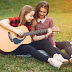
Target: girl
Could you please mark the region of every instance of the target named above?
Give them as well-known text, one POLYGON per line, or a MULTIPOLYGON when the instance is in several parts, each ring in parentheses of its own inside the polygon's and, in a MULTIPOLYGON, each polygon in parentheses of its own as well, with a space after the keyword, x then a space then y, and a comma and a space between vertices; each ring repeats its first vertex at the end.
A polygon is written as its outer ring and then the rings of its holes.
MULTIPOLYGON (((32 23, 32 31, 37 30, 44 29, 47 28, 45 29, 49 28, 52 28, 53 26, 53 22, 52 18, 47 16, 49 12, 49 6, 48 2, 44 1, 42 1, 38 3, 35 9, 35 13, 34 18, 35 18, 32 23)), ((33 39, 34 41, 39 40, 46 39, 50 41, 53 47, 56 47, 56 46, 60 49, 64 49, 65 47, 66 52, 70 55, 68 56, 72 57, 72 49, 70 43, 68 41, 58 42, 55 43, 53 36, 53 33, 52 33, 49 35, 48 35, 45 33, 40 33, 42 34, 33 35, 33 39)), ((55 27, 57 28, 54 29, 59 31, 59 28, 55 27)), ((70 59, 71 64, 72 62, 72 58, 71 57, 70 59)), ((45 44, 45 40, 43 43, 45 44)), ((48 44, 47 42, 46 44, 48 44)), ((56 49, 58 48, 54 48, 56 49)))
MULTIPOLYGON (((25 5, 21 10, 19 16, 19 17, 10 18, 1 20, 0 23, 0 25, 6 28, 7 29, 12 31, 20 36, 24 35, 23 34, 23 32, 19 29, 14 28, 20 25, 24 25, 29 29, 27 30, 31 31, 31 23, 30 22, 32 21, 34 13, 34 9, 30 6, 29 5, 25 5)), ((51 58, 48 56, 43 55, 43 54, 36 50, 37 49, 33 47, 32 44, 23 44, 18 47, 18 48, 11 52, 4 52, 0 50, 0 53, 5 54, 19 55, 25 55, 29 54, 33 57, 41 61, 48 62, 52 65, 58 68, 60 68, 60 67, 63 63, 60 61, 58 60, 61 60, 61 59, 57 60, 58 59, 51 58)), ((50 55, 54 56, 52 55, 56 56, 55 52, 52 52, 52 48, 51 50, 52 54, 50 55)), ((51 34, 51 31, 48 29, 49 30, 47 34, 51 34)), ((62 60, 66 60, 64 62, 66 61, 67 62, 69 61, 67 59, 63 59, 62 60)), ((43 46, 44 48, 44 45, 43 46)))

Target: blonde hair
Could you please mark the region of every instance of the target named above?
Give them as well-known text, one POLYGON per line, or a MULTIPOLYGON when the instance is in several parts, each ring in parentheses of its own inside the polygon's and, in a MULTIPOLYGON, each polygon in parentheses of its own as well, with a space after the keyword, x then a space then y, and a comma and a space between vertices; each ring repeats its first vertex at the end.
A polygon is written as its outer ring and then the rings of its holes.
POLYGON ((25 16, 26 15, 32 11, 34 11, 34 9, 29 5, 25 5, 21 10, 19 15, 20 19, 20 24, 18 25, 22 25, 26 23, 25 16))

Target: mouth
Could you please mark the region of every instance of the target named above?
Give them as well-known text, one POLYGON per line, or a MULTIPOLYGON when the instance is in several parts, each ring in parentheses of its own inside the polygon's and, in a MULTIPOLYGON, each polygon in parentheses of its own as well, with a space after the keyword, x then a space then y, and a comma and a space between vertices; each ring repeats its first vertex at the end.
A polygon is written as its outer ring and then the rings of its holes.
POLYGON ((28 22, 31 22, 32 19, 29 19, 28 22))
POLYGON ((44 17, 44 15, 40 15, 40 17, 44 17))
POLYGON ((42 16, 44 15, 39 15, 42 16))

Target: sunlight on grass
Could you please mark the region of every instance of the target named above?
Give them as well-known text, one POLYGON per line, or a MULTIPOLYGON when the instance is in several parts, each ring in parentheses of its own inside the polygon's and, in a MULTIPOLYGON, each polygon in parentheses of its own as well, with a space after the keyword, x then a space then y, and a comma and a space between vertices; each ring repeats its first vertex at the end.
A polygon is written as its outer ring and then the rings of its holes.
POLYGON ((55 33, 54 36, 55 40, 58 41, 62 41, 71 40, 72 38, 72 13, 57 13, 59 14, 55 13, 50 13, 49 17, 50 15, 52 17, 54 22, 54 26, 58 26, 60 29, 60 33, 55 33))

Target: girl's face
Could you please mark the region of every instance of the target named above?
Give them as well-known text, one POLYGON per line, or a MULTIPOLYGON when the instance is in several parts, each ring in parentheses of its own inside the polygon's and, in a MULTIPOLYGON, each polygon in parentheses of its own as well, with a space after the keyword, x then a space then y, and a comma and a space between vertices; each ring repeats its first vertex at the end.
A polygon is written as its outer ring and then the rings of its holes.
POLYGON ((47 14, 47 10, 45 8, 41 7, 39 13, 39 17, 40 19, 44 19, 47 14))
POLYGON ((34 19, 34 17, 33 17, 35 12, 33 11, 31 11, 31 12, 26 15, 25 14, 25 19, 27 22, 31 22, 33 18, 34 19))

